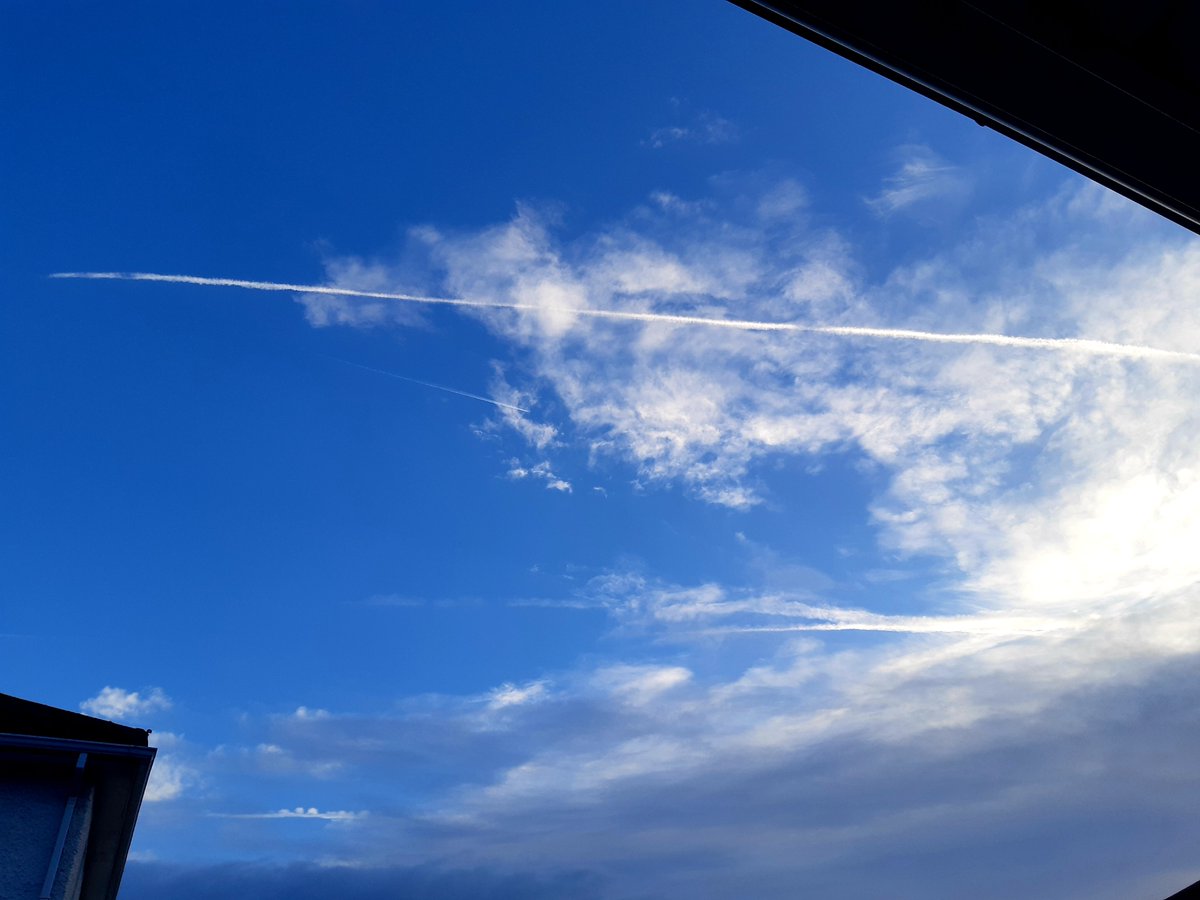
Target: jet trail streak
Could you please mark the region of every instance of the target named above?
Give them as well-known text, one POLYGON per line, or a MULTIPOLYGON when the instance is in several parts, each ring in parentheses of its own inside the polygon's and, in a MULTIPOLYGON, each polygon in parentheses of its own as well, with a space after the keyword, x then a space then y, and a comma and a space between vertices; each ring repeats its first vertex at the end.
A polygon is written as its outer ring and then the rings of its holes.
POLYGON ((945 333, 877 327, 808 325, 796 323, 714 318, 676 314, 562 307, 545 307, 532 304, 436 297, 377 291, 368 291, 322 286, 168 274, 104 272, 52 273, 51 278, 164 282, 239 288, 262 291, 318 294, 388 300, 421 304, 488 309, 505 309, 534 312, 564 312, 584 317, 652 323, 728 328, 745 331, 783 332, 936 343, 1000 346, 1034 350, 1075 352, 1089 355, 1149 360, 1156 359, 1177 362, 1200 363, 1200 354, 1196 353, 1082 338, 1042 338, 983 333, 945 333))
POLYGON ((943 623, 937 622, 923 623, 914 621, 905 623, 871 622, 822 623, 774 626, 734 626, 705 629, 698 633, 708 635, 770 633, 833 632, 839 631, 914 634, 949 634, 1003 636, 1034 636, 1069 627, 1067 626, 1047 627, 999 626, 976 625, 968 622, 956 623, 943 623))
POLYGON ((384 370, 371 367, 335 357, 327 357, 334 361, 366 371, 453 394, 483 402, 499 407, 520 412, 529 412, 529 409, 498 401, 491 398, 438 384, 424 381, 384 370))

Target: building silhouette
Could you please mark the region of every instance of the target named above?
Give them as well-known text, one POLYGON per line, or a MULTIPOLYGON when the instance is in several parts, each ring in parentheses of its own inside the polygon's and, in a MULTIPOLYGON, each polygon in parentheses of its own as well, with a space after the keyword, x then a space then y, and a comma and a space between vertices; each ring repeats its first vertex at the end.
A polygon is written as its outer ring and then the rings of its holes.
POLYGON ((155 752, 148 744, 148 732, 6 695, 0 693, 0 897, 4 900, 115 900, 155 752))
POLYGON ((1044 154, 1193 231, 1200 234, 1200 180, 1194 173, 1200 154, 1200 54, 1195 51, 1200 30, 1200 5, 1186 0, 1145 0, 1139 3, 1087 0, 911 0, 901 3, 878 0, 730 0, 737 5, 930 98, 1044 154))

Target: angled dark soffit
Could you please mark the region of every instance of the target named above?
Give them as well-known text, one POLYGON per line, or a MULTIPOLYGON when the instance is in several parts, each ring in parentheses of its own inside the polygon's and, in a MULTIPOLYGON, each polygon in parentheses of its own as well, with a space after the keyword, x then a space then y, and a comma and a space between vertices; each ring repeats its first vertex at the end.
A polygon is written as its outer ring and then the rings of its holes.
POLYGON ((736 5, 998 131, 1200 234, 1200 54, 1194 51, 1200 35, 1200 4, 1185 0, 1143 0, 1138 4, 1073 0, 1037 3, 1020 0, 921 0, 901 3, 870 0, 806 0, 802 2, 729 0, 736 5))

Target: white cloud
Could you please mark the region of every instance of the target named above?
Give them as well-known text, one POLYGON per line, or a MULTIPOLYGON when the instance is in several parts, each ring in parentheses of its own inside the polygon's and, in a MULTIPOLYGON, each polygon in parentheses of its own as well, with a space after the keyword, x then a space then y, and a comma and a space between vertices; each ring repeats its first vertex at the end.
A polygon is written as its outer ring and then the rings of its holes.
POLYGON ((306 720, 289 717, 284 719, 289 725, 298 726, 298 731, 273 740, 262 741, 252 746, 239 746, 221 745, 211 750, 203 764, 210 770, 228 774, 252 773, 259 777, 286 778, 290 776, 299 776, 305 779, 328 780, 344 772, 345 765, 340 759, 326 757, 314 758, 307 752, 298 755, 290 745, 298 741, 303 743, 305 731, 311 731, 311 722, 324 722, 328 715, 306 720))
POLYGON ((514 458, 510 463, 510 467, 507 473, 508 477, 515 480, 533 478, 543 481, 547 489, 567 493, 572 492, 572 485, 567 481, 559 477, 551 470, 549 461, 544 460, 527 467, 514 458))
MULTIPOLYGON (((978 590, 991 590, 1007 576, 983 563, 1019 553, 995 540, 1001 518, 1037 523, 1044 493, 1030 494, 1012 481, 1012 455, 1052 434, 1056 437, 1038 464, 1043 484, 1053 484, 1057 465, 1074 474, 1070 488, 1093 511, 1109 508, 1130 528, 1138 521, 1108 493, 1105 503, 1079 492, 1079 479, 1098 477, 1076 463, 1100 435, 1089 422, 1122 417, 1130 388, 1162 399, 1141 407, 1139 427, 1113 437, 1128 444, 1147 432, 1148 423, 1181 421, 1193 373, 1151 365, 1137 367, 979 348, 959 352, 876 345, 836 346, 814 339, 781 340, 753 335, 695 334, 670 343, 650 325, 619 338, 614 325, 576 323, 551 338, 510 318, 496 318, 493 325, 530 348, 538 376, 554 386, 581 434, 593 437, 593 453, 629 458, 649 481, 683 480, 706 499, 736 507, 756 503, 760 494, 751 475, 755 462, 781 454, 808 455, 851 444, 894 475, 891 488, 874 509, 889 544, 907 552, 947 554, 962 570, 976 573, 978 590), (847 378, 844 361, 851 353, 858 370, 847 378)), ((1171 247, 1142 261, 1119 260, 1095 280, 1121 284, 1112 302, 1089 302, 1096 285, 1079 292, 1064 273, 1094 270, 1093 263, 1069 265, 1061 248, 1044 262, 1026 252, 1029 268, 1055 274, 1007 293, 955 296, 956 306, 939 305, 943 328, 1030 328, 1179 347, 1189 346, 1179 318, 1190 314, 1195 252, 1171 247), (1113 315, 1141 315, 1115 301, 1136 284, 1157 286, 1157 317, 1171 326, 1132 331, 1113 315), (1060 311, 1058 324, 1033 319, 1032 293, 1051 294, 1060 311), (1090 312, 1082 327, 1069 317, 1098 308, 1109 318, 1090 312)), ((538 260, 548 273, 569 271, 543 230, 520 220, 459 255, 448 249, 451 272, 471 271, 489 256, 488 241, 526 246, 522 259, 538 260)), ((743 304, 778 305, 779 297, 745 297, 746 285, 811 280, 812 262, 801 260, 793 267, 783 250, 760 260, 758 275, 722 285, 709 271, 690 279, 743 304)), ((954 282, 937 274, 982 264, 977 256, 996 252, 1004 234, 992 246, 966 244, 957 259, 937 260, 889 278, 890 305, 898 288, 919 304, 929 284, 954 282)), ((631 302, 611 276, 608 243, 591 268, 586 251, 564 277, 589 286, 587 302, 615 306, 631 302)), ((836 288, 795 292, 825 301, 826 316, 861 318, 884 299, 872 289, 848 290, 852 275, 824 278, 836 288)), ((1151 502, 1153 510, 1178 509, 1164 521, 1158 555, 1180 562, 1188 497, 1179 480, 1182 468, 1160 483, 1179 503, 1151 502)), ((1143 578, 1116 552, 1100 551, 1104 562, 1091 569, 1101 586, 1114 584, 1104 567, 1124 566, 1133 582, 1143 578)), ((1035 526, 1020 533, 1045 558, 1059 540, 1035 526)), ((679 301, 680 292, 660 285, 682 282, 672 262, 672 275, 659 283, 658 309, 679 301)), ((825 239, 820 263, 823 272, 852 272, 853 263, 833 261, 825 239)), ((1093 469, 1127 452, 1109 441, 1102 453, 1085 458, 1093 469)), ((1157 570, 1164 566, 1131 541, 1113 540, 1157 570)), ((487 292, 484 282, 464 274, 461 285, 487 292)), ((703 223, 684 243, 706 245, 703 223)), ((1188 442, 1177 434, 1172 444, 1186 457, 1188 442)), ((771 241, 763 233, 742 233, 751 242, 771 241)), ((1019 602, 1039 606, 1025 588, 1019 602)), ((672 261, 696 255, 672 250, 672 261)), ((927 326, 930 309, 913 326, 927 326)), ((505 296, 521 299, 518 285, 505 296)), ((1062 215, 1053 202, 1047 215, 1062 215)))
POLYGON ((535 703, 545 698, 548 692, 548 686, 545 681, 539 680, 520 686, 510 683, 505 683, 491 692, 488 697, 488 709, 496 710, 535 703))
POLYGON ((970 194, 971 184, 963 170, 944 161, 925 145, 908 145, 898 149, 901 161, 897 171, 886 179, 883 187, 877 195, 866 200, 867 205, 878 215, 886 217, 902 212, 911 212, 915 209, 928 210, 935 202, 945 206, 961 206, 970 194))
POLYGON ((761 194, 757 202, 756 211, 758 218, 763 221, 785 223, 794 222, 797 216, 808 207, 809 201, 808 191, 800 182, 790 178, 783 178, 768 186, 761 194))
POLYGON ((195 781, 196 774, 193 768, 177 759, 172 755, 159 752, 153 764, 143 799, 146 803, 156 803, 178 799, 184 792, 187 786, 195 781))
POLYGON ((427 244, 446 275, 446 293, 511 309, 468 308, 521 352, 492 390, 517 402, 519 375, 551 394, 564 417, 552 425, 505 409, 502 420, 544 458, 509 465, 510 477, 537 477, 557 491, 570 487, 544 456, 566 441, 589 444, 593 463, 630 463, 642 484, 681 484, 708 501, 736 508, 752 507, 764 497, 764 463, 850 451, 891 478, 872 510, 886 546, 907 554, 933 554, 949 560, 984 606, 1028 610, 1109 599, 1149 584, 1166 591, 1192 583, 1190 554, 1197 423, 1189 411, 1198 373, 1157 363, 1147 345, 1185 354, 1200 343, 1200 322, 1192 299, 1200 286, 1200 250, 1159 228, 1119 247, 1111 237, 1121 214, 1094 188, 1073 189, 1001 221, 990 220, 939 255, 900 266, 876 285, 864 284, 850 248, 834 234, 763 218, 764 199, 796 193, 790 188, 755 185, 748 196, 734 196, 726 179, 724 199, 659 215, 650 211, 566 245, 532 211, 477 234, 438 237, 427 244), (684 334, 667 324, 582 318, 559 307, 565 303, 582 311, 637 315, 727 316, 824 330, 833 334, 784 334, 695 329, 684 334), (1143 356, 1139 362, 1034 351, 1076 334, 1095 342, 1081 347, 1143 356), (942 342, 948 334, 969 335, 974 344, 936 346, 858 339, 896 335, 942 342), (886 320, 888 330, 861 325, 886 320))
POLYGON ((175 748, 183 745, 183 739, 182 735, 166 731, 153 731, 148 736, 148 745, 162 750, 175 748))
POLYGON ((655 700, 665 693, 688 682, 694 673, 682 666, 632 665, 623 664, 604 667, 596 671, 590 678, 591 684, 618 701, 638 706, 643 706, 655 700))
POLYGON ((319 708, 309 708, 303 705, 298 707, 293 714, 293 718, 302 721, 318 720, 330 718, 330 714, 327 710, 319 708))
MULTIPOLYGON (((337 326, 370 327, 385 325, 413 326, 422 324, 424 319, 420 308, 386 301, 378 298, 343 296, 321 293, 303 293, 297 300, 304 308, 307 321, 315 327, 337 326)), ((351 256, 347 257, 330 257, 325 260, 326 279, 330 286, 360 291, 381 291, 395 286, 398 276, 397 266, 351 256)))
MULTIPOLYGON (((1173 727, 1170 714, 1155 720, 1153 735, 1130 735, 1123 720, 1131 708, 1114 700, 1131 678, 1140 681, 1149 665, 1165 666, 1200 646, 1194 633, 1187 649, 1173 648, 1166 629, 1113 645, 1140 616, 1088 621, 1064 634, 1000 638, 994 635, 933 636, 866 651, 825 652, 811 641, 730 679, 696 679, 666 667, 599 668, 590 679, 627 713, 563 710, 550 728, 529 734, 527 755, 480 789, 465 787, 444 821, 462 829, 462 840, 448 845, 481 859, 506 860, 532 846, 556 865, 597 865, 611 874, 637 859, 695 857, 724 852, 738 852, 740 877, 758 882, 769 871, 789 871, 789 891, 841 863, 872 866, 884 847, 937 848, 954 836, 961 853, 976 859, 1009 821, 1069 816, 1068 841, 1084 826, 1123 834, 1128 827, 1126 800, 1110 789, 1111 779, 1129 769, 1123 755, 1158 747, 1173 727), (660 680, 665 689, 633 693, 638 703, 628 704, 620 688, 660 680)), ((1159 788, 1141 781, 1147 809, 1167 801, 1190 764, 1186 752, 1171 752, 1165 764, 1172 773, 1159 788)), ((681 867, 659 865, 652 876, 670 882, 681 867)), ((1185 607, 1178 605, 1170 616, 1177 628, 1185 607)), ((1180 723, 1177 740, 1194 727, 1180 723)), ((764 896, 791 896, 783 889, 764 896)))
POLYGON ((828 604, 811 591, 736 590, 712 583, 689 586, 656 583, 634 573, 612 573, 592 579, 569 601, 562 601, 557 605, 605 609, 625 627, 651 631, 676 640, 694 640, 718 635, 848 631, 916 634, 976 635, 1008 638, 1077 630, 1087 624, 1077 616, 1050 613, 1036 607, 1028 609, 1008 608, 1004 612, 982 611, 951 615, 889 615, 828 604))
POLYGON ((433 251, 445 268, 448 294, 528 305, 529 309, 472 310, 517 352, 504 378, 534 385, 563 410, 551 433, 511 428, 535 450, 590 443, 595 464, 629 465, 645 484, 678 484, 710 502, 744 508, 771 494, 770 462, 842 453, 870 470, 880 488, 870 511, 883 546, 938 575, 940 593, 921 597, 925 614, 895 612, 897 598, 920 589, 876 577, 852 605, 832 602, 818 578, 805 585, 676 583, 621 571, 602 576, 562 603, 609 610, 621 659, 583 659, 575 668, 468 698, 441 698, 384 715, 323 723, 272 719, 259 756, 343 761, 349 769, 395 780, 400 747, 407 772, 461 773, 450 788, 428 788, 415 823, 372 817, 345 852, 381 861, 402 846, 418 858, 598 868, 625 894, 738 896, 752 882, 757 897, 877 893, 882 882, 899 897, 971 894, 981 870, 997 873, 995 897, 1020 895, 1003 848, 1037 839, 1062 879, 1046 894, 1097 897, 1096 848, 1153 845, 1175 867, 1194 855, 1200 640, 1197 504, 1200 500, 1200 372, 1159 362, 1040 352, 1024 347, 857 341, 846 337, 705 330, 564 316, 546 298, 589 308, 836 324, 884 323, 914 331, 1076 336, 1189 351, 1200 345, 1200 246, 1083 188, 983 225, 956 244, 868 283, 843 239, 761 213, 763 194, 685 207, 673 203, 572 244, 561 241, 531 212, 478 234, 439 238, 433 251), (846 629, 882 632, 872 641, 844 642, 846 629), (505 728, 479 727, 499 712, 505 728))
MULTIPOLYGON (((1054 825, 1047 850, 1076 877, 1067 897, 1092 896, 1096 840, 1140 846, 1137 821, 1150 814, 1187 838, 1171 853, 1183 853, 1194 836, 1194 761, 1197 630, 1190 593, 1161 599, 1153 609, 1125 607, 1102 616, 1081 616, 1070 629, 1017 636, 989 631, 916 635, 869 647, 788 638, 729 673, 715 660, 747 657, 729 642, 764 638, 736 636, 691 648, 688 664, 587 662, 557 675, 553 703, 542 681, 502 685, 485 698, 507 717, 504 730, 479 728, 478 699, 413 707, 413 713, 339 720, 337 729, 311 732, 292 749, 300 760, 338 754, 382 793, 397 781, 397 753, 404 759, 402 782, 420 783, 427 772, 462 772, 458 784, 421 801, 418 818, 371 817, 347 843, 328 848, 367 865, 393 859, 399 845, 413 861, 452 857, 493 866, 534 859, 545 868, 587 868, 603 873, 616 897, 638 890, 654 896, 694 895, 696 867, 715 857, 731 881, 712 888, 720 896, 736 894, 732 881, 756 885, 756 896, 780 899, 842 881, 849 865, 868 888, 886 882, 890 854, 943 856, 949 841, 964 869, 931 862, 906 892, 913 896, 969 892, 973 872, 1003 860, 1029 876, 1028 861, 994 848, 1046 821, 1054 825)), ((704 606, 755 593, 710 585, 659 591, 704 606)), ((632 595, 644 579, 614 574, 611 592, 632 595)), ((256 817, 302 817, 290 809, 256 817)), ((1012 895, 1008 882, 991 896, 1012 895)))
POLYGON ((847 348, 819 338, 691 332, 682 340, 670 328, 559 320, 539 325, 540 313, 524 292, 526 285, 567 284, 579 307, 707 314, 717 299, 737 317, 792 321, 819 308, 827 323, 852 316, 860 322, 870 313, 867 294, 852 290, 854 264, 828 235, 773 233, 759 226, 701 220, 679 229, 677 218, 665 233, 632 240, 622 231, 599 237, 591 248, 557 248, 540 224, 526 212, 510 224, 461 241, 444 240, 437 246, 454 293, 499 302, 526 303, 534 310, 517 313, 481 313, 494 328, 530 350, 536 375, 554 389, 579 434, 590 438, 594 457, 614 455, 631 459, 649 481, 683 481, 708 500, 736 507, 758 502, 758 492, 747 477, 755 460, 779 453, 811 453, 861 437, 868 452, 890 462, 902 448, 929 444, 959 430, 997 429, 990 411, 1002 401, 958 409, 940 397, 963 387, 951 369, 939 380, 940 355, 919 359, 905 347, 854 345, 863 375, 858 382, 841 383, 847 348), (636 283, 617 273, 613 246, 637 246, 636 283), (897 375, 897 366, 911 366, 915 358, 929 373, 921 382, 897 375), (926 411, 939 401, 950 406, 931 417, 926 411))
POLYGON ((733 122, 710 111, 701 111, 686 122, 655 128, 643 144, 657 150, 674 143, 713 144, 735 143, 740 137, 739 129, 733 122))
POLYGON ((80 703, 80 709, 91 715, 112 720, 128 720, 135 717, 145 716, 153 712, 170 710, 173 701, 158 687, 147 689, 144 694, 136 691, 128 691, 118 687, 106 686, 95 696, 80 703))
POLYGON ((531 393, 523 392, 511 386, 505 379, 501 370, 497 365, 490 386, 492 396, 501 402, 500 412, 503 423, 522 436, 528 444, 540 452, 557 445, 558 431, 553 425, 533 420, 528 413, 527 406, 531 406, 537 401, 531 393))

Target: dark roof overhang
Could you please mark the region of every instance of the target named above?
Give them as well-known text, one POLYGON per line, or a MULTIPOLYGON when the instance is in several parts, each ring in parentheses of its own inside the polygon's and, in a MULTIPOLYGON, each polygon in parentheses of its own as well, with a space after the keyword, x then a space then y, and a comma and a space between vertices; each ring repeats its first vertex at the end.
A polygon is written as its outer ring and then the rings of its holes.
POLYGON ((1200 234, 1200 180, 1195 171, 1200 155, 1200 57, 1194 46, 1200 31, 1200 5, 1182 0, 1144 0, 1137 4, 1075 0, 1037 3, 1030 0, 919 0, 903 3, 862 0, 730 0, 737 5, 922 94, 1044 154, 1193 231, 1200 234))
POLYGON ((149 732, 6 695, 0 693, 0 757, 8 774, 19 777, 22 772, 39 772, 66 783, 79 778, 92 789, 92 811, 80 900, 116 900, 140 807, 156 751, 147 745, 149 732))

